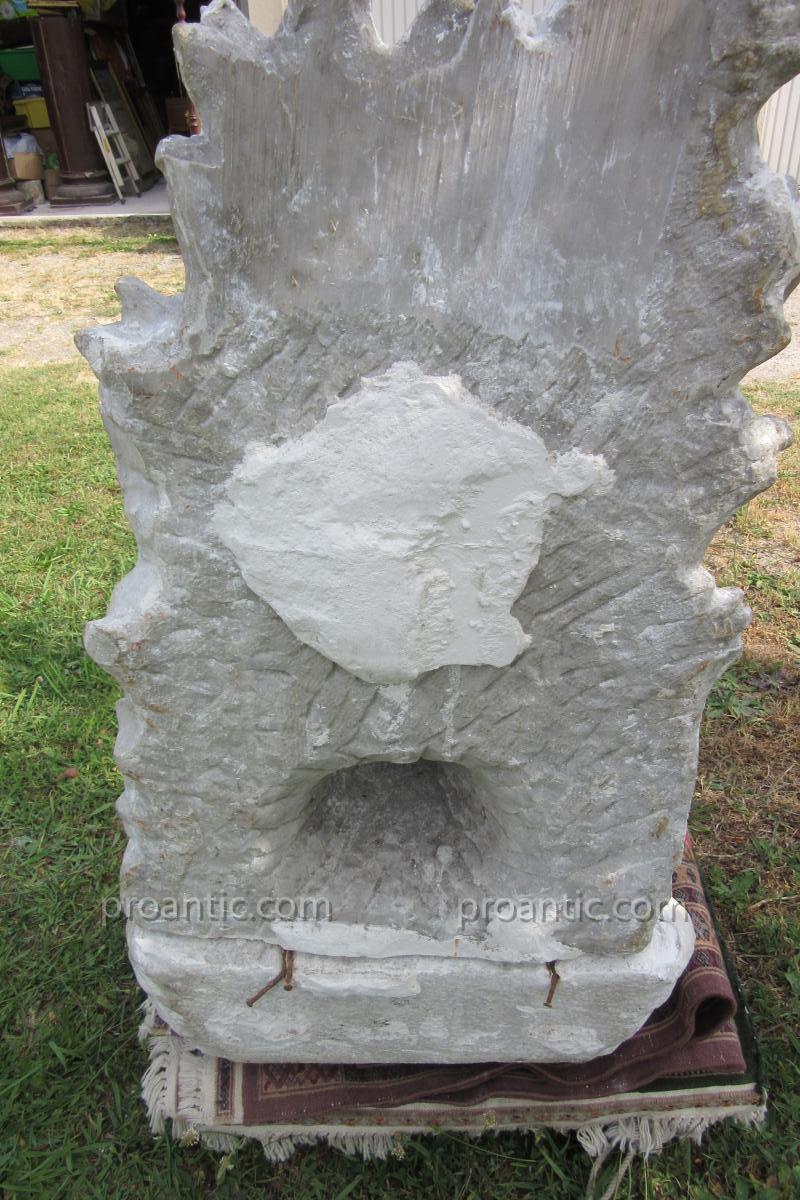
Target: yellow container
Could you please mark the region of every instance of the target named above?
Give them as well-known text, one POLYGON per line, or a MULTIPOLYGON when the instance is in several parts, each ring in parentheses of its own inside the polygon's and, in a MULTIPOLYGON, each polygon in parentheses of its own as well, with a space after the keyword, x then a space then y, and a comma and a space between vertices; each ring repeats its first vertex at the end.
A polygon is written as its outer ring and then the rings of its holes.
POLYGON ((26 116, 30 129, 45 128, 50 127, 50 121, 46 103, 40 96, 26 99, 13 101, 16 114, 26 116))

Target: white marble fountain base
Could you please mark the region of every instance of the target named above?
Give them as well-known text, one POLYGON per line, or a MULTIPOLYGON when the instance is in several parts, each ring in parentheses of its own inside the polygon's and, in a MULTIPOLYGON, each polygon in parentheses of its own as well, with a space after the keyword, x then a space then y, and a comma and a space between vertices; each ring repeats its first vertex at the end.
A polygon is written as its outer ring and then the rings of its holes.
POLYGON ((653 1011, 666 1000, 694 950, 694 932, 686 911, 673 900, 665 907, 646 948, 631 955, 580 956, 559 964, 508 963, 411 955, 379 959, 333 957, 300 951, 294 954, 292 990, 276 986, 251 1008, 245 1002, 281 969, 281 948, 242 937, 200 938, 129 925, 129 951, 139 982, 152 998, 161 1017, 182 1037, 201 1046, 204 1053, 247 1061, 388 1062, 583 1061, 611 1051, 643 1025, 653 1011), (553 992, 553 968, 560 976, 553 992))

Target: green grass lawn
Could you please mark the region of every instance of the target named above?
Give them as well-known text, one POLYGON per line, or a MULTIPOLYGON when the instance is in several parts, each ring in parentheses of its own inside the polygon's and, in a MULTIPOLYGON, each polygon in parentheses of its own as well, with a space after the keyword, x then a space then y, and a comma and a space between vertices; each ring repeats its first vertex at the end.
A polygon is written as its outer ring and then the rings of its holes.
MULTIPOLYGON (((96 409, 96 388, 82 367, 71 365, 0 370, 0 452, 6 465, 0 485, 0 614, 2 927, 0 1021, 4 1032, 0 1078, 0 1182, 5 1197, 189 1198, 194 1197, 353 1200, 384 1197, 460 1200, 529 1197, 557 1200, 582 1196, 590 1161, 572 1140, 557 1135, 488 1137, 476 1145, 452 1135, 407 1140, 386 1163, 365 1164, 323 1149, 300 1153, 286 1165, 268 1164, 254 1145, 223 1159, 199 1146, 150 1137, 137 1091, 145 1060, 136 1040, 140 995, 127 963, 121 922, 101 926, 100 900, 114 894, 124 839, 113 809, 121 785, 112 762, 116 688, 82 652, 82 625, 103 612, 112 586, 133 562, 133 544, 123 515, 110 451, 96 409)), ((716 688, 706 725, 695 818, 698 849, 709 868, 713 892, 750 996, 764 1051, 771 1098, 769 1124, 758 1133, 723 1127, 709 1133, 702 1149, 682 1143, 652 1162, 636 1164, 619 1197, 800 1198, 800 1018, 798 801, 791 757, 797 751, 797 650, 798 580, 787 514, 796 500, 796 451, 776 493, 752 505, 725 530, 715 550, 717 572, 748 586, 758 617, 745 659, 716 688)), ((761 389, 756 404, 799 415, 800 388, 761 389)))

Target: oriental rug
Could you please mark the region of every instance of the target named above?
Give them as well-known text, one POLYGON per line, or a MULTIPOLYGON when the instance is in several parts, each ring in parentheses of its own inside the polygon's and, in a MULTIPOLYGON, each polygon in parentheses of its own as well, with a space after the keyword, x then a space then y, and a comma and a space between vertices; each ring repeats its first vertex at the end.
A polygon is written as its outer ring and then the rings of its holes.
POLYGON ((637 1153, 649 1155, 676 1137, 700 1138, 708 1127, 725 1118, 752 1125, 764 1118, 766 1098, 761 1081, 757 1047, 735 974, 723 951, 689 838, 683 860, 673 876, 673 895, 689 913, 697 936, 694 954, 668 1001, 655 1011, 639 1032, 611 1053, 582 1064, 351 1065, 238 1063, 206 1055, 186 1044, 148 1007, 141 1034, 149 1043, 151 1061, 142 1083, 152 1128, 158 1133, 170 1119, 174 1137, 196 1137, 216 1149, 229 1149, 242 1138, 257 1138, 270 1159, 284 1160, 298 1148, 322 1140, 346 1152, 379 1158, 397 1149, 404 1136, 450 1130, 469 1136, 542 1128, 575 1131, 582 1146, 596 1159, 590 1189, 600 1165, 614 1147, 624 1152, 623 1166, 637 1153))

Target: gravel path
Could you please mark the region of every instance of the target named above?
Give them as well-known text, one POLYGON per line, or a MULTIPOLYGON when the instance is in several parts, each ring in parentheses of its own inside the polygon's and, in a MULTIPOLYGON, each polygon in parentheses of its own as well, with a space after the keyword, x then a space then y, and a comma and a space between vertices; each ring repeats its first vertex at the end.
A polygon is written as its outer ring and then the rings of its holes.
POLYGON ((80 329, 118 319, 120 308, 114 289, 115 282, 121 275, 135 275, 161 292, 172 293, 182 290, 184 277, 182 259, 172 248, 141 251, 108 251, 74 245, 44 250, 28 247, 3 251, 0 268, 0 366, 33 366, 81 359, 73 342, 74 333, 80 329))

